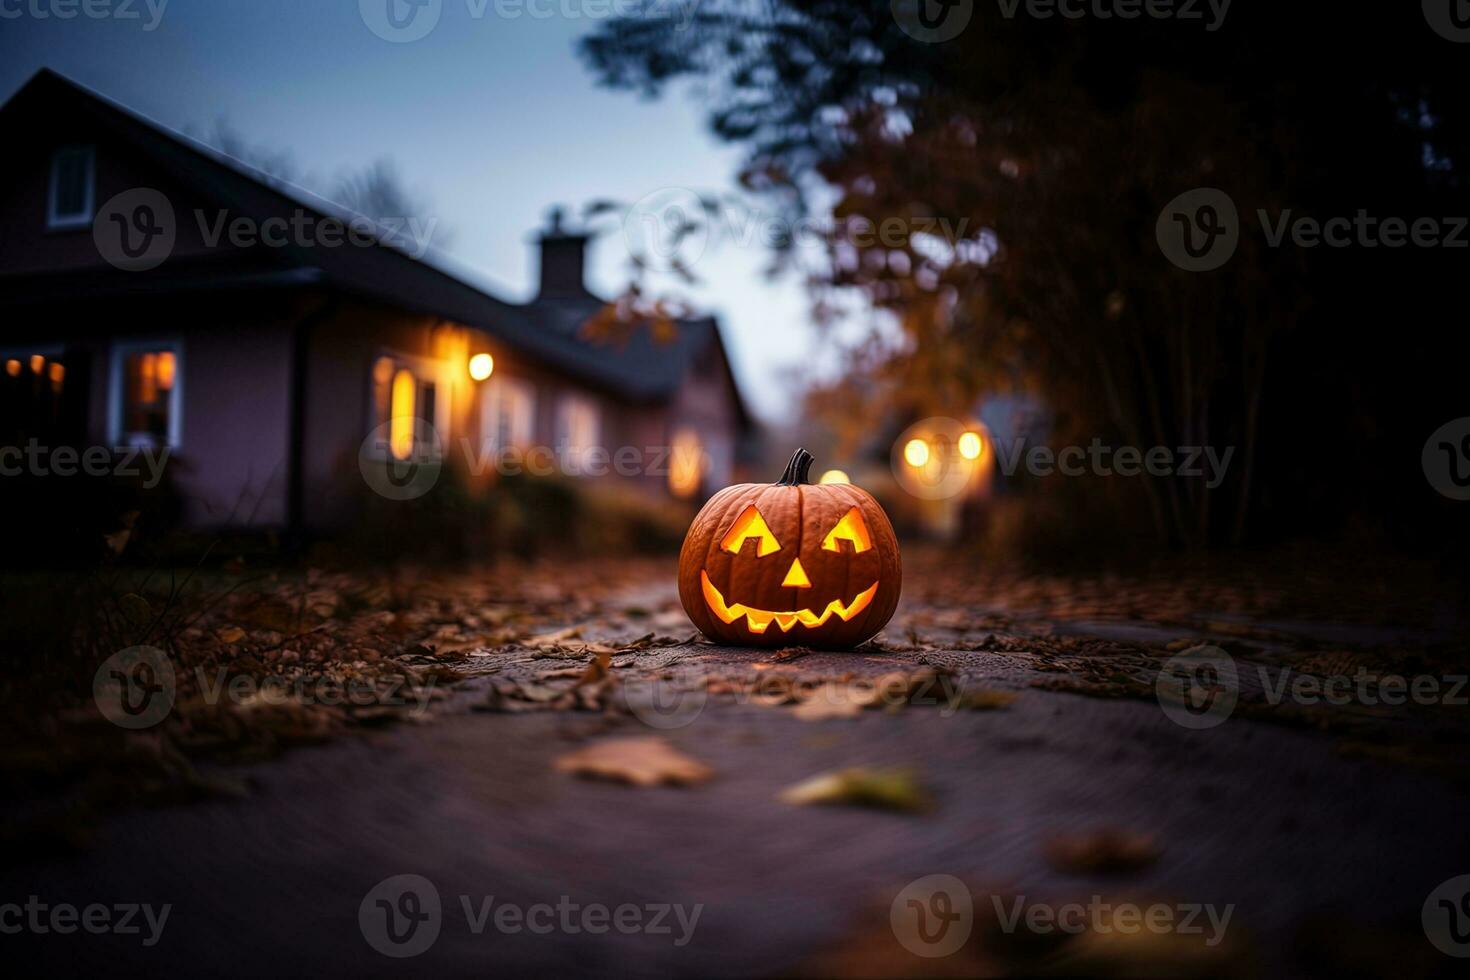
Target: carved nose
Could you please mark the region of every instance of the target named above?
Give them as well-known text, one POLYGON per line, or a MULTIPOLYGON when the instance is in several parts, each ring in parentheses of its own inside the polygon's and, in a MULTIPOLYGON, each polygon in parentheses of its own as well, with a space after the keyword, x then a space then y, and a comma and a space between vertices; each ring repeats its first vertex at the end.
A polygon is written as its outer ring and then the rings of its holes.
POLYGON ((782 582, 782 587, 811 588, 811 583, 798 557, 794 559, 782 582))

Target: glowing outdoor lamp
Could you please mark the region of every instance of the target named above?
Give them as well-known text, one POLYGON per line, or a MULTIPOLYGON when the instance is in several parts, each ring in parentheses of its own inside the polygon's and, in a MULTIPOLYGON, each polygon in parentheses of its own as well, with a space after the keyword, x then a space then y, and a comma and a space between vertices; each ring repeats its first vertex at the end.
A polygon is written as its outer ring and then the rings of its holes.
POLYGON ((973 461, 980 457, 984 448, 983 440, 978 432, 966 431, 957 439, 957 447, 960 454, 964 459, 973 461))
POLYGON ((479 353, 470 358, 468 368, 471 378, 477 382, 486 380, 490 377, 494 369, 494 359, 489 353, 479 353))
POLYGON ((905 461, 913 468, 922 468, 930 459, 930 448, 927 442, 921 438, 912 438, 905 444, 903 452, 905 461))

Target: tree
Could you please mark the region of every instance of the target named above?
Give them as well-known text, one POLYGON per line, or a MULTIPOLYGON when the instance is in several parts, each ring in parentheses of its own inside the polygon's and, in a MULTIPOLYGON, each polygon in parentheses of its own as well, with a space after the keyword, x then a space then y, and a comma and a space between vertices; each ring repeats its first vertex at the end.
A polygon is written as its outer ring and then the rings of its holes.
MULTIPOLYGON (((1036 391, 1055 409, 1063 436, 1100 436, 1136 446, 1236 446, 1239 456, 1219 490, 1191 480, 1111 481, 1110 490, 1145 493, 1160 537, 1186 546, 1243 538, 1252 518, 1301 530, 1329 488, 1355 487, 1340 500, 1372 501, 1386 487, 1379 461, 1361 455, 1363 445, 1415 459, 1430 412, 1405 412, 1402 399, 1424 387, 1424 360, 1462 357, 1466 342, 1429 328, 1429 303, 1452 292, 1447 253, 1282 247, 1263 233, 1283 214, 1324 218, 1365 209, 1381 217, 1468 213, 1461 161, 1470 160, 1461 52, 1428 29, 1417 9, 1336 19, 1317 10, 1234 9, 1216 31, 1175 19, 1038 18, 976 3, 969 27, 947 43, 919 43, 898 24, 888 2, 702 2, 690 26, 646 14, 611 21, 583 43, 583 57, 606 84, 653 95, 684 76, 703 80, 714 132, 749 149, 742 182, 792 214, 803 213, 818 190, 836 192, 826 271, 813 282, 819 299, 832 289, 856 289, 902 324, 905 344, 859 350, 844 388, 872 412, 875 390, 903 411, 961 413, 981 393, 1011 386, 1036 391), (1189 273, 1166 260, 1154 227, 1169 200, 1196 186, 1221 188, 1240 209, 1240 247, 1219 270, 1189 273), (1300 449, 1269 426, 1311 430, 1329 467, 1310 473, 1300 449), (1386 354, 1379 327, 1426 303, 1386 354), (1407 285, 1365 296, 1364 284, 1392 276, 1407 285), (1344 320, 1363 322, 1362 334, 1344 334, 1344 320)), ((1432 367, 1439 411, 1447 411, 1454 377, 1432 367)))

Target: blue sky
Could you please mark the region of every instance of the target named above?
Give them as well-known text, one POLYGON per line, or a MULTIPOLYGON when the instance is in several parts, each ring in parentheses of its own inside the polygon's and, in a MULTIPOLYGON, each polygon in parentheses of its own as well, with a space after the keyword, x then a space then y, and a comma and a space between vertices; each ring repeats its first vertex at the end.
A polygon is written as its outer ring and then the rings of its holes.
MULTIPOLYGON (((528 298, 535 273, 528 238, 554 202, 574 207, 599 197, 630 202, 674 188, 731 192, 740 152, 709 136, 697 101, 676 95, 650 102, 598 87, 575 53, 575 41, 601 23, 591 15, 616 5, 606 0, 438 0, 438 19, 425 37, 402 44, 382 39, 367 26, 374 0, 340 0, 132 0, 0 0, 0 98, 7 98, 41 67, 50 67, 167 126, 202 134, 222 118, 251 144, 289 152, 294 168, 319 188, 343 172, 387 156, 439 225, 451 233, 446 255, 487 288, 512 300, 528 298)), ((780 422, 793 410, 784 370, 809 361, 816 346, 801 285, 788 277, 771 284, 761 273, 771 257, 758 243, 715 240, 693 267, 703 284, 684 293, 723 319, 743 394, 761 417, 780 422)), ((605 296, 627 279, 625 236, 613 229, 594 244, 591 284, 605 296)))

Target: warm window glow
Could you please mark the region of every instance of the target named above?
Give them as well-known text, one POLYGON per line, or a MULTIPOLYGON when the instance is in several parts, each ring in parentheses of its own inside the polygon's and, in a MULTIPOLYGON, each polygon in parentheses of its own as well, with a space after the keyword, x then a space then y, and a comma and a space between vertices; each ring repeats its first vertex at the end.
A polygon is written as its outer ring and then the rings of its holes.
POLYGON ((907 441, 903 452, 905 461, 911 466, 915 468, 923 467, 928 461, 930 456, 930 448, 925 440, 918 438, 907 441))
POLYGON ((471 378, 476 381, 484 381, 490 377, 494 369, 494 362, 492 356, 487 353, 480 353, 475 355, 470 359, 468 368, 471 378))
POLYGON ((389 449, 396 459, 406 459, 412 451, 414 440, 414 407, 416 386, 412 373, 405 369, 399 369, 393 377, 390 406, 389 449))
POLYGON ((36 354, 30 357, 29 362, 30 368, 33 373, 39 374, 43 368, 45 360, 42 355, 36 354))
POLYGON ((120 437, 129 444, 169 445, 175 407, 173 403, 178 375, 178 358, 174 351, 164 349, 126 353, 123 360, 123 382, 120 437))
POLYGON ((849 484, 850 480, 847 474, 842 469, 829 469, 822 474, 819 480, 819 484, 849 484))
POLYGON ((829 551, 840 551, 839 541, 846 540, 852 543, 854 553, 861 553, 872 547, 870 536, 863 519, 857 508, 853 507, 843 517, 823 541, 823 549, 829 551))
POLYGON ((676 433, 672 439, 668 478, 669 491, 677 497, 684 498, 694 495, 699 488, 704 468, 704 453, 697 433, 686 429, 676 433))
POLYGON ((59 387, 63 380, 65 371, 64 366, 59 362, 52 362, 49 367, 49 377, 53 384, 59 387))
POLYGON ((721 542, 722 550, 734 554, 739 554, 746 539, 752 537, 758 540, 757 557, 762 557, 780 550, 780 545, 759 512, 754 505, 749 505, 742 513, 721 542))
POLYGON ((6 371, 10 376, 15 377, 19 375, 21 370, 21 362, 17 359, 9 359, 6 364, 6 371))
POLYGON ((395 367, 393 359, 385 356, 377 359, 374 364, 373 371, 373 379, 375 383, 386 387, 391 381, 395 367))
POLYGON ((168 391, 172 389, 175 380, 176 370, 176 355, 171 351, 162 351, 157 354, 157 359, 155 368, 158 388, 163 391, 168 391))
POLYGON ((957 444, 960 455, 967 460, 974 460, 980 457, 983 450, 983 441, 978 433, 968 430, 959 437, 957 444))

